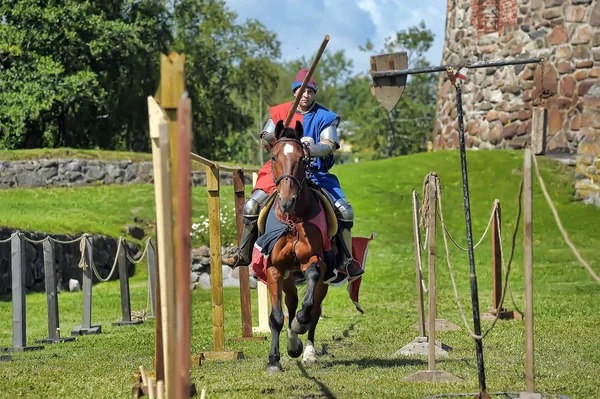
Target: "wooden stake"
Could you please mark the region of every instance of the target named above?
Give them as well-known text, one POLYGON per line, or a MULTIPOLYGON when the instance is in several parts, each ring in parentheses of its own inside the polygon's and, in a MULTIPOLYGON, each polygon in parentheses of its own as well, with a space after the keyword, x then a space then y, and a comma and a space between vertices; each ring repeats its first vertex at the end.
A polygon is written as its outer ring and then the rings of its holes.
MULTIPOLYGON (((158 295, 160 306, 161 338, 163 343, 162 352, 164 360, 164 374, 167 390, 174 385, 174 356, 176 335, 175 316, 175 304, 173 300, 175 292, 173 274, 173 253, 171 185, 168 162, 169 146, 167 123, 163 112, 154 98, 148 96, 148 103, 150 123, 150 134, 152 143, 153 165, 156 210, 158 257, 158 279, 159 291, 158 295)), ((174 392, 168 391, 173 395, 169 396, 174 398, 174 392)))
POLYGON ((436 185, 434 176, 430 174, 428 180, 428 196, 427 200, 429 213, 428 218, 428 271, 429 299, 428 304, 429 308, 428 323, 428 338, 429 344, 428 367, 428 371, 434 371, 436 367, 435 364, 435 338, 436 300, 436 289, 435 266, 435 252, 436 230, 436 185))
POLYGON ((524 203, 523 209, 524 215, 524 272, 525 294, 525 325, 526 347, 526 382, 527 392, 531 393, 535 392, 534 375, 534 345, 533 336, 534 330, 533 317, 533 215, 532 182, 532 154, 531 150, 528 146, 525 150, 523 171, 524 187, 524 195, 523 199, 524 203))
POLYGON ((426 337, 425 327, 424 304, 422 282, 422 274, 421 241, 419 226, 418 208, 418 193, 415 189, 413 192, 413 229, 414 245, 415 261, 416 283, 418 318, 419 333, 421 337, 426 337))
POLYGON ((220 213, 219 180, 218 168, 206 166, 206 181, 208 193, 208 204, 209 222, 210 244, 211 281, 212 291, 213 336, 214 351, 224 351, 224 320, 223 297, 222 267, 221 248, 220 213))
POLYGON ((191 282, 190 278, 191 250, 191 143, 192 114, 191 99, 181 98, 177 112, 178 130, 177 167, 178 171, 177 178, 177 201, 178 205, 175 222, 177 242, 176 249, 177 271, 176 269, 177 301, 176 310, 177 314, 176 371, 177 378, 175 398, 180 399, 188 399, 190 394, 191 313, 191 282))

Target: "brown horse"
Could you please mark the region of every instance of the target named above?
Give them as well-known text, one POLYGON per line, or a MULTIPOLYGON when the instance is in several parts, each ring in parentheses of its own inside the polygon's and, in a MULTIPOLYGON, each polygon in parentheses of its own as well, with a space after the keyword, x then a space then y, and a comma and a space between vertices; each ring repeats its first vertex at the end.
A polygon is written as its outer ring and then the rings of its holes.
POLYGON ((303 354, 303 345, 298 335, 308 332, 307 343, 302 362, 313 363, 317 360, 314 345, 314 335, 321 313, 321 305, 328 291, 328 285, 323 282, 327 267, 325 260, 323 238, 321 232, 313 223, 307 222, 320 210, 317 197, 308 186, 306 172, 307 159, 301 139, 303 135, 303 127, 298 121, 294 129, 285 127, 281 120, 276 126, 276 140, 272 149, 272 160, 274 180, 278 192, 273 204, 277 219, 288 226, 285 233, 276 241, 271 252, 271 265, 267 270, 267 281, 272 307, 269 321, 272 337, 267 371, 274 372, 281 371, 279 344, 279 337, 284 324, 284 315, 282 307, 282 292, 285 292, 285 302, 288 312, 287 351, 291 357, 296 358, 303 354), (300 272, 306 281, 306 289, 300 312, 296 313, 299 300, 296 279, 300 272))

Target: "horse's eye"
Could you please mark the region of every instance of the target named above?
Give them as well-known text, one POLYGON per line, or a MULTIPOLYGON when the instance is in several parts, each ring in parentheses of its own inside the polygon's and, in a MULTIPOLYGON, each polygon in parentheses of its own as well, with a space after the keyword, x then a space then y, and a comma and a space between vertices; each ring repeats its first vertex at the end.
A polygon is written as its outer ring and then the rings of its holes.
POLYGON ((274 163, 276 161, 276 157, 274 156, 272 156, 271 159, 274 163))

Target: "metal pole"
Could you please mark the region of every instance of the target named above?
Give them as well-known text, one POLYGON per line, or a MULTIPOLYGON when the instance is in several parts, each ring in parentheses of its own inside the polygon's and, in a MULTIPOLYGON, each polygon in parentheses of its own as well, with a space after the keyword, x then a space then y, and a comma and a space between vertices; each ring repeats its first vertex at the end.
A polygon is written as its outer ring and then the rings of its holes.
POLYGON ((436 66, 423 68, 419 68, 399 70, 375 71, 371 72, 372 79, 387 77, 395 77, 416 74, 438 72, 447 71, 449 68, 460 69, 465 67, 469 69, 483 68, 525 64, 536 63, 542 62, 543 58, 532 58, 528 59, 507 60, 487 61, 479 61, 471 64, 463 65, 456 65, 436 66))
MULTIPOLYGON (((458 116, 459 137, 461 165, 464 200, 464 207, 468 248, 468 253, 470 269, 471 292, 474 324, 474 334, 481 335, 480 317, 476 271, 475 267, 473 241, 469 192, 466 153, 464 125, 463 123, 462 92, 460 85, 456 87, 456 96, 458 116)), ((482 339, 475 339, 479 382, 480 391, 486 391, 486 387, 482 339)))
POLYGON ((525 151, 523 172, 524 186, 524 205, 523 209, 524 213, 524 272, 525 294, 525 324, 526 346, 526 382, 527 392, 531 393, 535 392, 534 387, 534 348, 533 335, 534 331, 533 318, 533 241, 532 237, 533 233, 532 218, 533 209, 532 204, 532 153, 530 148, 526 147, 525 151))

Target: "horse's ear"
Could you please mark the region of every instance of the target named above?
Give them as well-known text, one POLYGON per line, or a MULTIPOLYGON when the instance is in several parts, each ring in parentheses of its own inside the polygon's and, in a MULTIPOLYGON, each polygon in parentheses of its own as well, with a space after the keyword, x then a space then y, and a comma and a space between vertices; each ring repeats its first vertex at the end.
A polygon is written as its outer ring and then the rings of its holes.
POLYGON ((285 132, 284 124, 283 120, 279 120, 276 125, 275 128, 275 135, 276 139, 280 139, 283 134, 284 130, 285 132))
POLYGON ((296 120, 295 130, 297 139, 301 139, 303 136, 303 126, 301 122, 297 121, 296 120))

